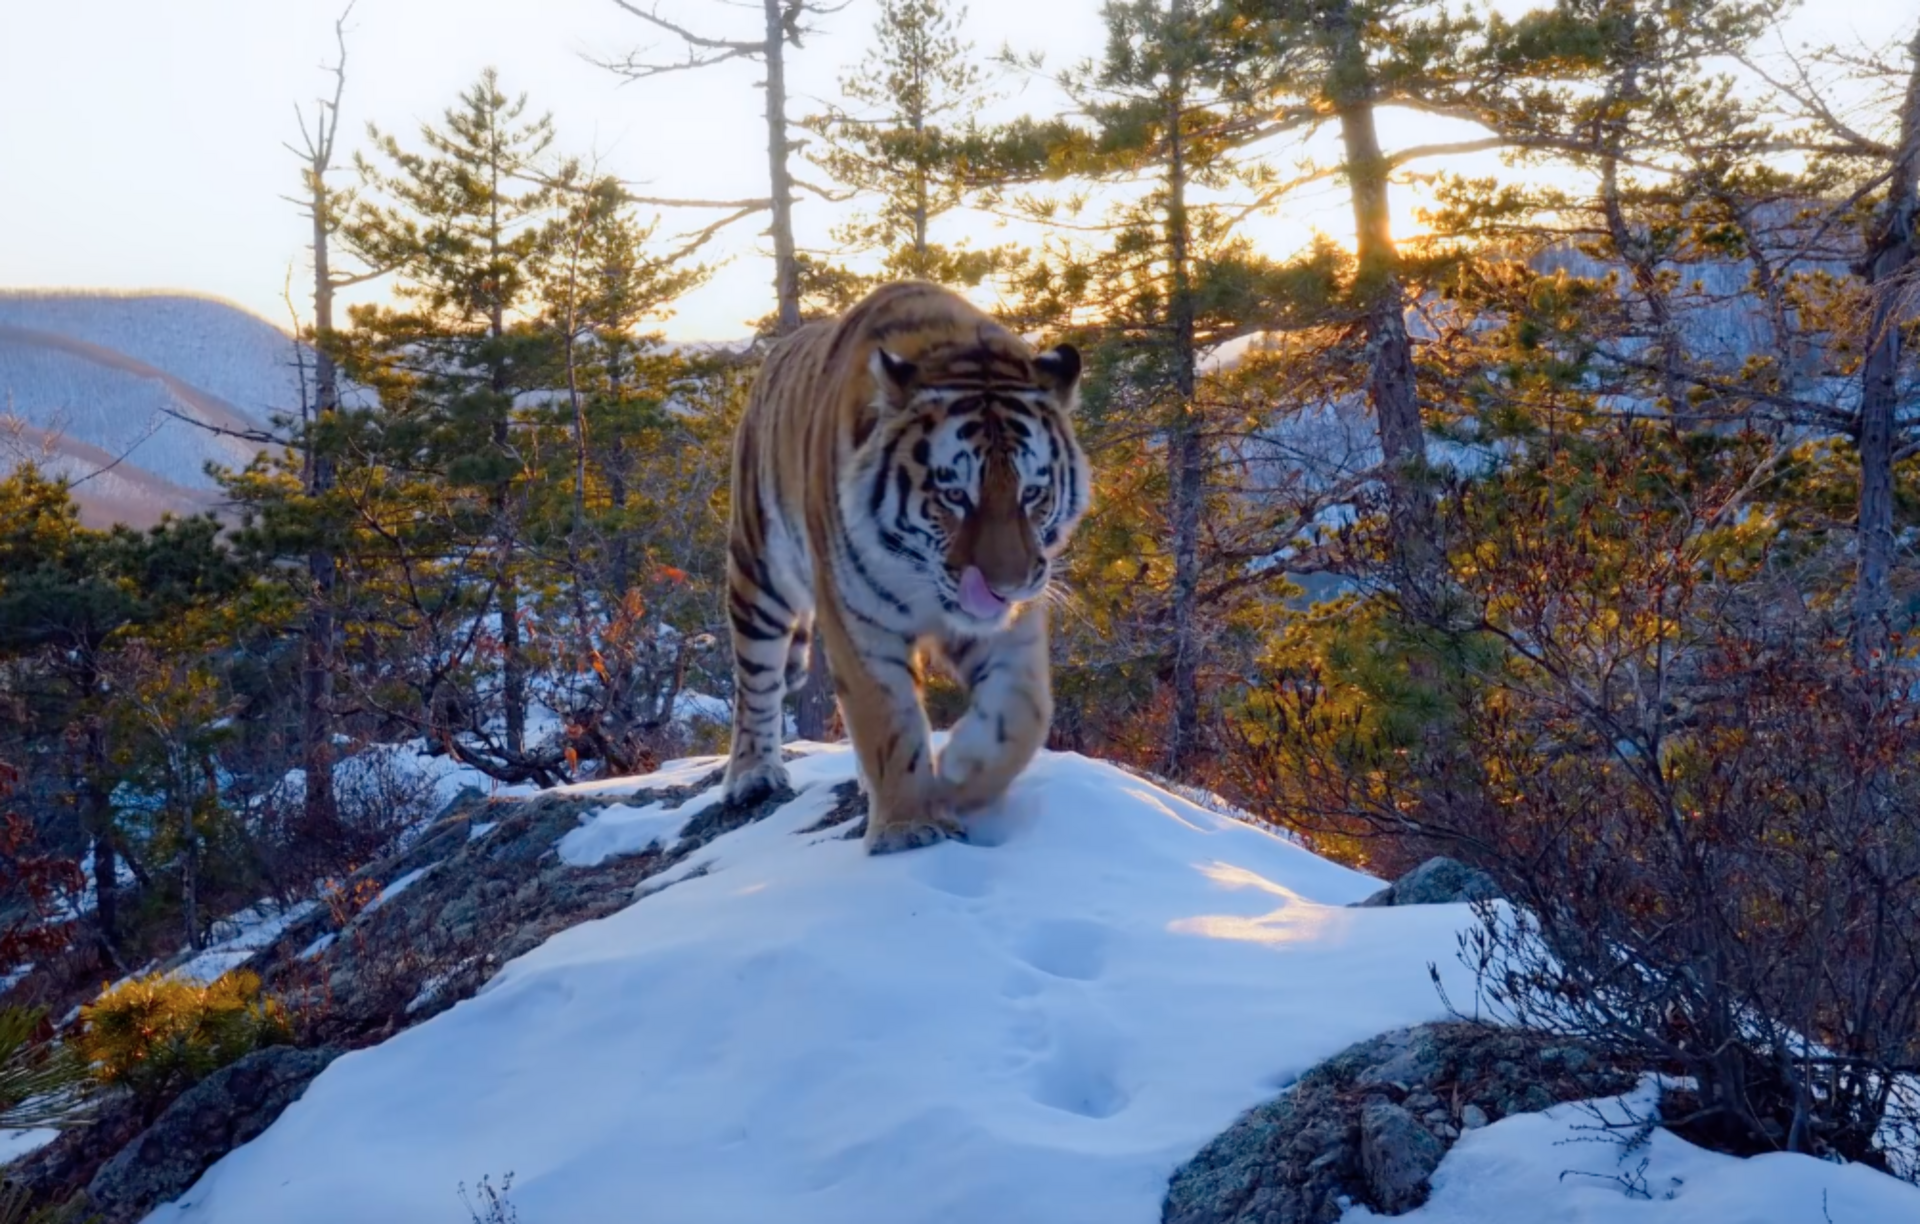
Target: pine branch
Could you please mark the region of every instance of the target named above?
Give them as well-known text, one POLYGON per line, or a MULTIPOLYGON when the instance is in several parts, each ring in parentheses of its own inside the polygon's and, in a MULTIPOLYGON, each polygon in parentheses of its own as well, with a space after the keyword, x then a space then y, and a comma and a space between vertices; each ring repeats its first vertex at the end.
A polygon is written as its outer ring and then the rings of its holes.
POLYGON ((86 1063, 65 1046, 37 1039, 45 1014, 37 1009, 0 1008, 0 1126, 12 1131, 45 1127, 71 1129, 87 1122, 92 1108, 85 1092, 91 1081, 86 1063))
POLYGON ((1781 80, 1769 72, 1750 55, 1739 56, 1739 62, 1784 96, 1792 100, 1809 116, 1844 142, 1844 150, 1849 154, 1891 160, 1895 151, 1891 146, 1860 133, 1842 119, 1829 107, 1803 62, 1789 50, 1782 52, 1794 70, 1795 79, 1791 82, 1781 80))
POLYGON ((666 197, 629 196, 632 203, 656 207, 677 207, 715 209, 756 210, 771 208, 771 198, 728 200, 714 200, 666 197))
POLYGON ((237 430, 202 421, 171 408, 161 408, 160 413, 218 436, 230 437, 262 445, 291 446, 288 440, 270 432, 259 430, 237 430))
POLYGON ((834 191, 795 176, 790 176, 790 180, 793 185, 807 191, 828 202, 843 202, 856 198, 858 193, 852 190, 834 191))

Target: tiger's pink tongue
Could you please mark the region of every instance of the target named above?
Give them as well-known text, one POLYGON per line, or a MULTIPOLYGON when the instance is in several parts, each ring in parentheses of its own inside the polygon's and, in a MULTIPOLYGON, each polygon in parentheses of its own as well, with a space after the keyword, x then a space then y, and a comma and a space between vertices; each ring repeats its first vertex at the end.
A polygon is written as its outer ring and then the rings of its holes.
POLYGON ((1007 609, 1007 602, 992 591, 978 567, 969 566, 963 572, 959 587, 959 600, 962 608, 971 615, 987 620, 997 619, 1007 609))

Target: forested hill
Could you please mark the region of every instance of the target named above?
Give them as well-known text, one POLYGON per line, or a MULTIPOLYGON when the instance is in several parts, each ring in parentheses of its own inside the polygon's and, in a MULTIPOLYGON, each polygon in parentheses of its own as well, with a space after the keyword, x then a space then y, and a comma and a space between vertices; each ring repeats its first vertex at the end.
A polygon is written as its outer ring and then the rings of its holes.
POLYGON ((7 424, 0 460, 9 468, 27 459, 76 482, 74 492, 85 519, 96 526, 121 521, 145 526, 166 511, 187 512, 210 507, 218 495, 205 465, 243 466, 259 448, 241 435, 261 432, 275 413, 297 411, 301 392, 293 342, 281 329, 235 306, 212 298, 175 293, 110 294, 93 292, 0 290, 0 400, 7 424))

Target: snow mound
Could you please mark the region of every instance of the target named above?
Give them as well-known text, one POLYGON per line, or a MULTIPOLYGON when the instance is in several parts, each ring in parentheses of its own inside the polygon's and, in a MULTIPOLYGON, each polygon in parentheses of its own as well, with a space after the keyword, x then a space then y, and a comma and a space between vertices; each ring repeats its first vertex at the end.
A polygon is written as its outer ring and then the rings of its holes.
MULTIPOLYGON (((1345 909, 1381 883, 1110 766, 1072 755, 1042 754, 1001 803, 977 821, 974 840, 873 859, 830 816, 854 766, 846 749, 807 745, 791 769, 799 796, 764 820, 719 837, 644 884, 646 896, 612 916, 566 930, 508 965, 476 996, 381 1045, 340 1057, 266 1133, 228 1156, 154 1222, 469 1224, 457 1187, 513 1172, 512 1203, 526 1224, 596 1224, 630 1220, 847 1224, 1157 1222, 1168 1175, 1238 1115, 1354 1041, 1444 1014, 1427 969, 1435 963, 1456 999, 1472 993, 1453 955, 1466 906, 1345 909)), ((570 833, 581 859, 640 849, 713 800, 711 791, 670 812, 645 803, 649 779, 564 789, 641 796, 570 833)), ((1462 1145, 1460 1160, 1489 1151, 1513 1131, 1497 1128, 1462 1145)), ((667 771, 679 786, 711 773, 715 762, 694 759, 667 771)))

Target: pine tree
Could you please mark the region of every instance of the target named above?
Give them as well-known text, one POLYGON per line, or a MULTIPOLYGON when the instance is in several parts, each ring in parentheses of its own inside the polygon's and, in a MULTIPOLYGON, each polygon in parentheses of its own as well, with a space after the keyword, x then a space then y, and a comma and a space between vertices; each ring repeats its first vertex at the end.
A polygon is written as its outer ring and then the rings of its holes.
POLYGON ((882 252, 884 279, 916 278, 957 285, 977 285, 1008 258, 1006 250, 977 251, 935 243, 931 233, 935 220, 965 203, 969 188, 949 149, 972 127, 972 117, 986 101, 985 76, 971 43, 961 37, 968 10, 937 0, 882 0, 870 49, 856 69, 841 78, 840 90, 853 107, 831 109, 804 121, 825 147, 807 155, 837 183, 879 201, 873 211, 840 227, 834 236, 849 249, 882 252))
MULTIPOLYGON (((1269 307, 1276 281, 1291 274, 1233 237, 1241 206, 1261 189, 1268 175, 1239 152, 1260 118, 1236 73, 1214 9, 1182 0, 1130 0, 1104 7, 1108 44, 1101 60, 1063 73, 1060 81, 1076 104, 1076 118, 1018 122, 970 136, 951 151, 1003 190, 1025 183, 1063 180, 1104 189, 1117 201, 1099 226, 1107 245, 1093 252, 1057 242, 1046 255, 1029 261, 1011 278, 1021 301, 1013 313, 1026 325, 1072 326, 1072 320, 1092 317, 1086 436, 1097 441, 1104 423, 1122 436, 1146 428, 1154 433, 1165 478, 1151 486, 1164 495, 1165 616, 1162 658, 1171 701, 1169 731, 1155 763, 1171 772, 1189 768, 1201 746, 1200 670, 1207 644, 1201 584, 1207 565, 1206 514, 1223 438, 1201 389, 1200 358, 1208 348, 1276 324, 1269 307)), ((1023 201, 1033 218, 1045 224, 1073 204, 1043 194, 1023 201)))
POLYGON ((517 396, 545 387, 551 347, 523 324, 534 308, 540 268, 553 250, 555 190, 546 160, 554 137, 549 117, 523 120, 527 99, 507 96, 489 68, 437 125, 422 126, 420 152, 404 148, 395 137, 372 132, 385 167, 356 157, 366 188, 343 232, 350 247, 367 265, 393 271, 395 307, 355 307, 354 324, 368 336, 362 353, 382 367, 387 388, 385 444, 399 448, 390 461, 397 469, 421 468, 478 497, 466 526, 492 556, 487 575, 501 655, 504 752, 511 759, 526 758, 527 679, 516 555, 519 531, 518 486, 525 460, 515 443, 517 396))
POLYGON ((1228 0, 1225 11, 1245 80, 1260 92, 1270 118, 1256 134, 1265 141, 1290 132, 1303 134, 1329 120, 1338 127, 1342 152, 1336 171, 1348 186, 1355 228, 1355 268, 1349 294, 1362 320, 1367 367, 1366 399, 1376 421, 1382 456, 1396 582, 1411 603, 1425 606, 1438 597, 1443 581, 1427 451, 1407 317, 1409 290, 1391 229, 1390 172, 1398 162, 1383 151, 1376 124, 1379 108, 1398 102, 1430 102, 1454 84, 1445 75, 1406 70, 1409 61, 1444 45, 1450 35, 1461 52, 1472 27, 1433 30, 1419 19, 1435 10, 1420 0, 1354 4, 1351 0, 1228 0))
MULTIPOLYGON (((573 419, 575 460, 573 531, 585 530, 589 457, 588 418, 595 403, 617 405, 630 393, 636 361, 658 341, 637 331, 642 322, 665 315, 674 299, 706 278, 705 268, 685 266, 677 255, 655 255, 648 250, 659 222, 641 223, 635 216, 629 193, 614 179, 598 178, 570 188, 570 197, 557 223, 553 254, 540 271, 541 324, 559 338, 568 402, 573 419)), ((609 489, 616 508, 624 504, 627 483, 619 474, 629 441, 616 429, 606 441, 606 461, 613 470, 609 489)), ((626 576, 625 564, 615 559, 615 579, 626 576)))
POLYGON ((1853 639, 1856 658, 1863 666, 1887 656, 1891 638, 1891 577, 1894 555, 1894 464, 1902 366, 1903 329, 1911 309, 1911 283, 1920 265, 1920 32, 1909 45, 1909 69, 1891 149, 1885 160, 1888 187, 1872 223, 1859 267, 1870 297, 1865 340, 1867 355, 1861 370, 1861 403, 1857 436, 1861 467, 1858 513, 1859 557, 1853 602, 1853 639))
POLYGON ((552 605, 567 605, 554 624, 570 624, 568 662, 555 661, 553 681, 570 694, 559 702, 578 747, 626 769, 639 765, 632 746, 638 729, 666 721, 653 707, 658 700, 671 707, 683 672, 674 672, 664 694, 656 682, 657 651, 622 650, 669 634, 664 595, 644 559, 663 552, 643 513, 660 499, 698 493, 655 478, 641 479, 649 460, 684 449, 687 431, 664 404, 690 372, 686 363, 664 350, 658 336, 641 330, 645 323, 665 316, 677 296, 706 277, 705 268, 684 265, 683 252, 655 253, 651 244, 658 222, 640 223, 628 193, 612 179, 599 178, 569 189, 552 256, 542 271, 540 327, 558 337, 562 385, 554 407, 564 409, 571 472, 562 479, 551 465, 531 475, 534 491, 549 511, 535 507, 534 544, 548 553, 552 605), (563 523, 553 512, 561 487, 571 494, 563 523))

